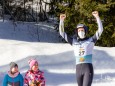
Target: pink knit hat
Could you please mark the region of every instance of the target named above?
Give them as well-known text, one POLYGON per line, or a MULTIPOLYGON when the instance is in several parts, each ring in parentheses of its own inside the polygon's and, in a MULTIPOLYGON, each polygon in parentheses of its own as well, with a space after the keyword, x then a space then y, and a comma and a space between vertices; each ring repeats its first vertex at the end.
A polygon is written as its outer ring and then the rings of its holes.
POLYGON ((32 59, 28 61, 30 68, 30 69, 37 63, 38 64, 37 60, 33 59, 32 59))

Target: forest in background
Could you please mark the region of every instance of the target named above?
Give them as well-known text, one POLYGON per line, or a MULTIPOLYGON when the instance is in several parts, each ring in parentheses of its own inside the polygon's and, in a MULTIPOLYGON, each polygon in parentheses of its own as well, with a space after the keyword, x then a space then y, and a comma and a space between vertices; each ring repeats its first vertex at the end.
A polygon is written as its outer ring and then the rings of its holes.
POLYGON ((74 30, 76 26, 78 23, 82 23, 86 24, 89 28, 88 36, 92 36, 95 32, 97 30, 97 26, 95 18, 92 15, 92 11, 93 11, 97 10, 99 13, 101 19, 103 23, 104 31, 101 37, 97 43, 95 44, 98 46, 111 47, 115 47, 115 10, 115 1, 113 0, 0 0, 1 8, 0 15, 1 15, 3 19, 5 15, 10 15, 10 19, 16 21, 32 21, 36 22, 41 21, 45 21, 49 20, 49 16, 57 17, 58 24, 59 22, 59 16, 61 13, 65 13, 67 16, 66 20, 65 21, 65 29, 66 33, 68 33, 71 37, 74 33, 74 30))

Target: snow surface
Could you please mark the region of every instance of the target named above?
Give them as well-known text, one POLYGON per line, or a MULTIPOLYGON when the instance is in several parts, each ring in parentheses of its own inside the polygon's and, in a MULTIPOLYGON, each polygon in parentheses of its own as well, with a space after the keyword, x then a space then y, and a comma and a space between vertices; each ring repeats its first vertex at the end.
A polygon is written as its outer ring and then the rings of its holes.
MULTIPOLYGON (((6 74, 9 69, 9 64, 11 61, 15 61, 19 65, 19 69, 21 73, 24 77, 25 72, 29 69, 28 60, 32 58, 34 58, 38 60, 40 69, 43 71, 44 71, 46 82, 46 86, 77 86, 75 70, 75 60, 72 46, 67 43, 61 43, 59 38, 59 34, 55 31, 52 24, 46 23, 37 23, 39 24, 33 23, 29 23, 17 22, 15 26, 12 22, 6 21, 3 22, 1 19, 0 24, 0 86, 2 86, 3 79, 5 74, 6 74)), ((94 71, 95 73, 92 86, 115 86, 115 52, 114 54, 115 47, 101 47, 95 46, 93 54, 93 59, 94 71)))

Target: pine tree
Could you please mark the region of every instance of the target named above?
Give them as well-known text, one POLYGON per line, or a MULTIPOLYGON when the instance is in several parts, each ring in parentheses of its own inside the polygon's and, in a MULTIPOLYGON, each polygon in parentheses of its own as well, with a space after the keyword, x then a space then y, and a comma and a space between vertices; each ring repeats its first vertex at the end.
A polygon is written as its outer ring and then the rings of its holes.
POLYGON ((57 12, 57 16, 61 15, 60 14, 60 13, 64 13, 68 16, 67 17, 65 21, 65 28, 67 29, 65 29, 68 34, 72 35, 77 24, 79 23, 83 23, 87 25, 90 29, 89 30, 89 35, 87 36, 92 36, 95 32, 97 29, 97 25, 95 19, 92 15, 92 11, 98 10, 96 11, 98 11, 100 16, 103 23, 104 31, 100 39, 96 44, 96 45, 101 46, 115 46, 115 22, 114 24, 115 20, 115 10, 114 12, 115 6, 115 1, 113 0, 62 0, 62 1, 57 4, 56 4, 58 8, 59 9, 55 12, 57 12))

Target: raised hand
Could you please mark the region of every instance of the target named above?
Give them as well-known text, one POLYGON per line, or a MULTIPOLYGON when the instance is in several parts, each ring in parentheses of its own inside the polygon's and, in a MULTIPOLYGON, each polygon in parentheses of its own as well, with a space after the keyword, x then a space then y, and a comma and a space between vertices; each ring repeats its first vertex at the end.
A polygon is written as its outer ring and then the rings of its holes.
POLYGON ((64 20, 66 18, 66 14, 60 14, 60 20, 64 20))
POLYGON ((95 18, 99 17, 99 15, 98 11, 93 11, 92 14, 95 18))

